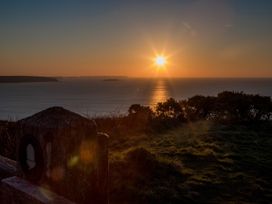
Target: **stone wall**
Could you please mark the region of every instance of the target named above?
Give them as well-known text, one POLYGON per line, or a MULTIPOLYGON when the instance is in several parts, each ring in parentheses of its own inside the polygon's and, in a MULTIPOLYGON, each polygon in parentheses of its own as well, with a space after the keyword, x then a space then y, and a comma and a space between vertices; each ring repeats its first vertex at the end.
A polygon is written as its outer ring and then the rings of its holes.
MULTIPOLYGON (((83 203, 90 203, 108 204, 108 136, 102 133, 98 133, 94 122, 75 113, 71 112, 60 107, 54 107, 45 110, 10 125, 2 126, 2 134, 15 139, 12 145, 17 149, 17 164, 13 163, 15 167, 14 172, 9 174, 2 173, 3 177, 15 175, 22 177, 5 178, 1 185, 2 195, 6 195, 4 199, 9 203, 8 199, 15 200, 21 204, 21 198, 26 199, 32 199, 33 195, 24 189, 26 188, 34 192, 39 188, 43 191, 54 192, 71 200, 83 203)), ((7 168, 7 162, 2 169, 7 168)), ((34 204, 38 198, 34 198, 34 204)), ((1 162, 0 164, 0 175, 1 173, 1 162)))

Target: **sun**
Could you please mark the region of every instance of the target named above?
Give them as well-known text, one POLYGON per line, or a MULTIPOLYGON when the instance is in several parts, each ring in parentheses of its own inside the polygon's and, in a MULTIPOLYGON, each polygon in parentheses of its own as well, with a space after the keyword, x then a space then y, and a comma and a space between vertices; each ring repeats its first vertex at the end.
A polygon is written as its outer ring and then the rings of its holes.
POLYGON ((154 62, 156 66, 161 67, 165 66, 167 64, 167 60, 165 56, 159 55, 154 58, 154 62))

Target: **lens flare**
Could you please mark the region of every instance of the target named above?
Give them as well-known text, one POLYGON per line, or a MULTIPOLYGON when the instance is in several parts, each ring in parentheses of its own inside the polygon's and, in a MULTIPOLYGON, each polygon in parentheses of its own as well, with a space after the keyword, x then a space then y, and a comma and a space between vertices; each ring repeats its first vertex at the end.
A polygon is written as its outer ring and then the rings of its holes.
POLYGON ((156 56, 154 60, 155 64, 156 65, 160 67, 165 66, 167 62, 167 60, 165 56, 159 55, 160 56, 156 56))

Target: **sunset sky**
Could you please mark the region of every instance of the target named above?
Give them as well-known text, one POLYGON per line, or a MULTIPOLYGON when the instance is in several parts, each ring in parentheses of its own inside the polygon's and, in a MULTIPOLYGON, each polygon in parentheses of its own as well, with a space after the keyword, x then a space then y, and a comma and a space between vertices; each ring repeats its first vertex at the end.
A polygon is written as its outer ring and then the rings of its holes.
POLYGON ((136 77, 155 77, 158 71, 154 65, 153 60, 157 55, 163 55, 167 57, 166 69, 161 71, 160 75, 174 77, 272 77, 272 0, 266 0, 136 0, 99 0, 95 1, 59 0, 38 1, 20 0, 9 0, 0 2, 0 75, 34 75, 57 76, 79 76, 118 75, 136 77))

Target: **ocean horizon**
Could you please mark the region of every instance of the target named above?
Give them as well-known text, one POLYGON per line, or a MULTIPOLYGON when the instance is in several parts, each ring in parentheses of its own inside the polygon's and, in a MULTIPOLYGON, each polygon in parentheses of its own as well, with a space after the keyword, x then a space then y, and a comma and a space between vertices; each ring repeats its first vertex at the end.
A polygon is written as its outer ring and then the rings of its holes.
POLYGON ((135 104, 147 105, 153 107, 159 102, 165 101, 168 98, 172 97, 178 100, 186 99, 195 95, 214 96, 223 91, 228 91, 243 92, 249 94, 257 94, 265 96, 272 96, 272 78, 134 78, 119 76, 99 76, 95 77, 59 77, 59 82, 12 83, 4 83, 0 84, 0 120, 17 120, 31 115, 44 109, 54 106, 60 106, 85 116, 93 117, 111 115, 126 114, 130 105, 135 104))

